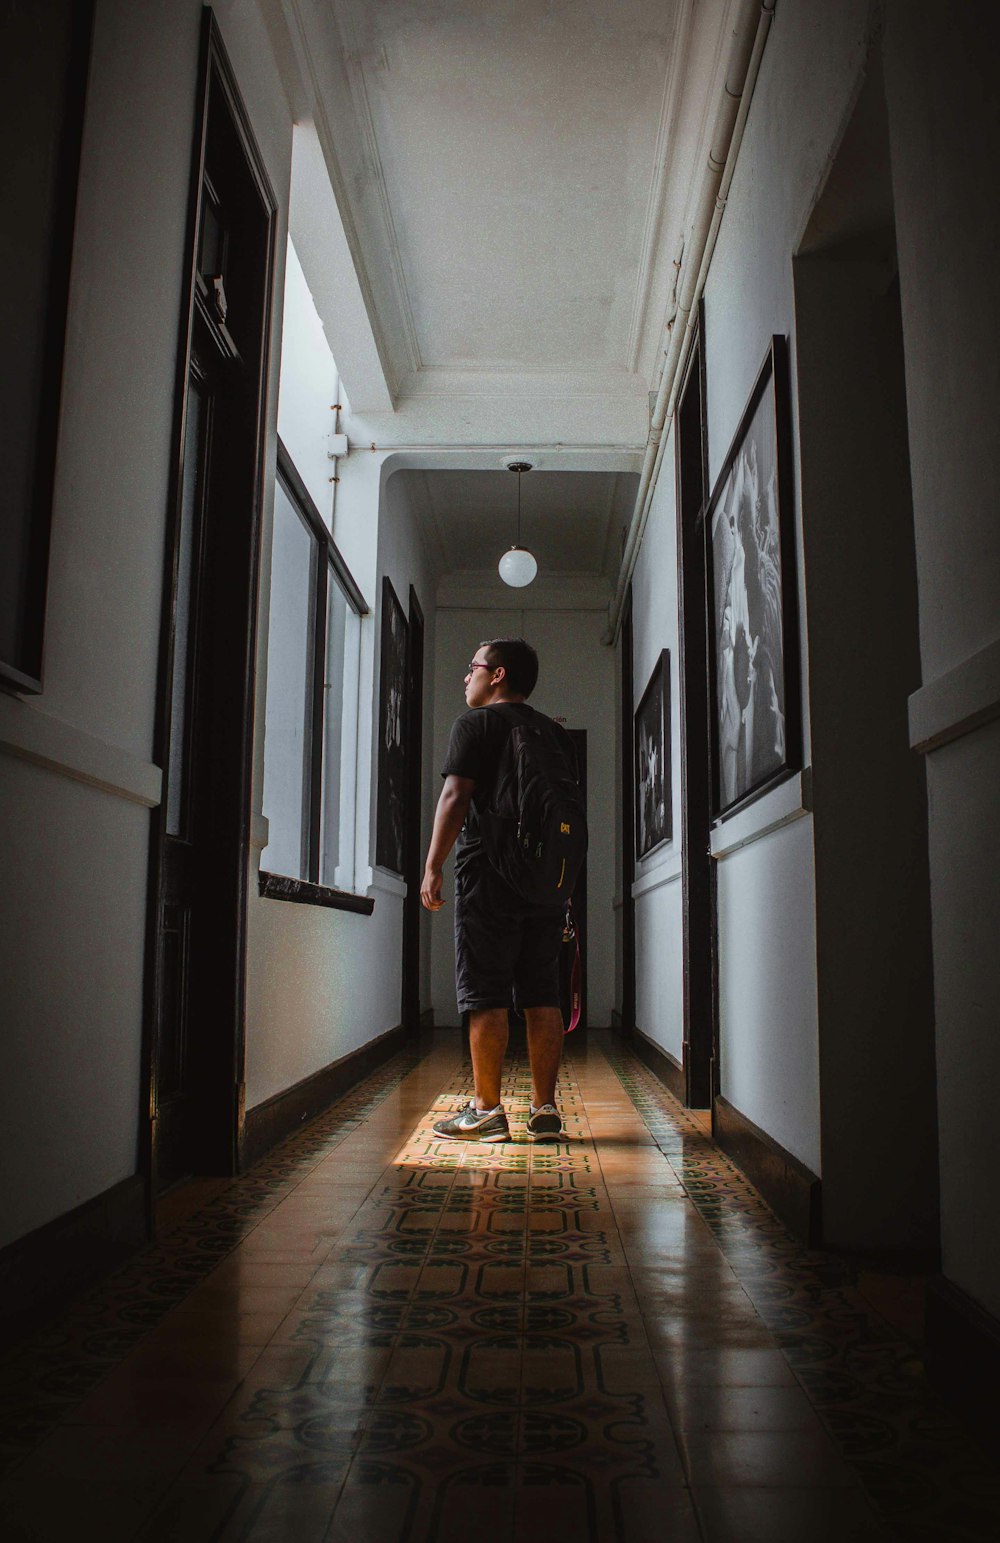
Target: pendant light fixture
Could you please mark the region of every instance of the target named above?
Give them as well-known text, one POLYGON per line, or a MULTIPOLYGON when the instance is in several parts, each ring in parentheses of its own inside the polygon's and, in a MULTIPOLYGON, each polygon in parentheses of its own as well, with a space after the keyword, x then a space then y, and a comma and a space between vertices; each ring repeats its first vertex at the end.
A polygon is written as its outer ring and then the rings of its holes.
POLYGON ((531 552, 521 546, 521 474, 532 470, 532 463, 512 460, 506 463, 507 469, 517 473, 517 539, 508 551, 503 554, 498 565, 499 574, 504 583, 512 587, 525 587, 533 581, 538 571, 537 561, 531 552))

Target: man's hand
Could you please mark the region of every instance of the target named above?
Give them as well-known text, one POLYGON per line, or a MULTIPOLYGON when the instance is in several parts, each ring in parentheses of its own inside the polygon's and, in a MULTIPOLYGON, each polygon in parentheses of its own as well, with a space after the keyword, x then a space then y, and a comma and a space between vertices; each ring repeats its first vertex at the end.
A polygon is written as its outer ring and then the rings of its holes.
POLYGON ((431 911, 441 910, 445 902, 442 893, 443 865, 455 842, 465 818, 475 785, 475 780, 448 774, 436 810, 433 830, 420 891, 422 906, 431 911))
POLYGON ((436 911, 442 908, 445 902, 442 893, 443 875, 441 869, 426 866, 421 885, 420 895, 422 906, 431 911, 436 911))

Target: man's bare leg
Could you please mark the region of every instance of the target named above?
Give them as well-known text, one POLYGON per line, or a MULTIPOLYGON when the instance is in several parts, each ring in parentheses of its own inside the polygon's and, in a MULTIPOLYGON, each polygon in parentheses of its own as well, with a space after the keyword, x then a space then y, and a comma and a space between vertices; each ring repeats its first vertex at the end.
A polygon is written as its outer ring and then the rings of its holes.
POLYGON ((470 1013, 469 1028, 475 1092, 477 1107, 482 1110, 491 1110, 501 1103, 501 1080, 503 1059, 509 1036, 507 1009, 490 1009, 470 1013))
POLYGON ((532 1077, 532 1102, 536 1109, 547 1103, 554 1104, 556 1081, 563 1051, 564 1023, 561 1009, 556 1007, 525 1008, 529 1060, 532 1077))

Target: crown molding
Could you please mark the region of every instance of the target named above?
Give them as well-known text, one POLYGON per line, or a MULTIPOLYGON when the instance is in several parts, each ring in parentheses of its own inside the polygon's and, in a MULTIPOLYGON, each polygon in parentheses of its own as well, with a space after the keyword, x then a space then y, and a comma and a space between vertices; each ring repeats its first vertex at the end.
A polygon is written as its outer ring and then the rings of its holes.
POLYGON ((626 368, 630 373, 637 370, 660 242, 667 188, 673 173, 673 149, 686 79, 695 0, 679 0, 671 46, 669 67, 665 78, 654 153, 654 171, 648 195, 640 255, 626 349, 626 368))
POLYGON ((382 231, 383 248, 388 259, 388 269, 402 326, 402 338, 407 355, 406 363, 410 372, 420 370, 421 362, 418 337, 409 295, 372 113, 364 62, 364 52, 360 45, 358 8, 354 0, 333 0, 333 11, 344 47, 344 63, 364 153, 364 166, 374 192, 382 231))

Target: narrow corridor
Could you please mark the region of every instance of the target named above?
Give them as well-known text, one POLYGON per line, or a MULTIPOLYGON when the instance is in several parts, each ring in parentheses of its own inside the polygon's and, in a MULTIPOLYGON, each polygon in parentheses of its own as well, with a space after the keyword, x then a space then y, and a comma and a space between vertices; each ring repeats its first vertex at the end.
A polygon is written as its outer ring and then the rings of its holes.
POLYGON ((524 1063, 512 1061, 504 1096, 516 1139, 501 1147, 451 1145, 430 1138, 430 1121, 470 1091, 456 1036, 439 1035, 426 1053, 398 1057, 237 1181, 203 1182, 166 1206, 158 1242, 4 1361, 0 1505, 7 1539, 284 1540, 307 1543, 446 1543, 459 1539, 620 1543, 861 1543, 879 1538, 986 1539, 1000 1535, 1000 1487, 985 1458, 926 1392, 918 1357, 903 1334, 875 1311, 841 1261, 797 1246, 708 1136, 704 1117, 684 1110, 613 1037, 597 1035, 569 1052, 560 1089, 568 1139, 530 1146, 521 1135, 529 1094, 524 1063))

